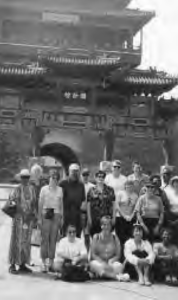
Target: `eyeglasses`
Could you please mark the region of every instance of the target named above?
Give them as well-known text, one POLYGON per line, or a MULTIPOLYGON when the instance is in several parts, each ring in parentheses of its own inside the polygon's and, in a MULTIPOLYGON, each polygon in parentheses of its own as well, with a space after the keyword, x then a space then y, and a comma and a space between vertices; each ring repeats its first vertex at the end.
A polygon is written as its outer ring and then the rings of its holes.
POLYGON ((97 178, 99 178, 104 179, 105 177, 101 175, 98 175, 97 178))
POLYGON ((118 166, 113 166, 113 168, 121 169, 120 168, 122 167, 118 166))

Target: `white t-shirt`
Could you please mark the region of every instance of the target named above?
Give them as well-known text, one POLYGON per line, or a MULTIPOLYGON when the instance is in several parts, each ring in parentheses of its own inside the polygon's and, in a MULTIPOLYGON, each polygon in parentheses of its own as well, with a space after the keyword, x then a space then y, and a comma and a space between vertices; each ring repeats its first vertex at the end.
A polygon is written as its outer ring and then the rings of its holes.
POLYGON ((87 251, 85 246, 83 240, 79 238, 75 238, 74 242, 70 242, 68 238, 69 237, 65 237, 60 240, 61 241, 57 244, 56 249, 56 256, 58 257, 63 256, 63 255, 69 259, 73 259, 79 256, 87 255, 87 251))
POLYGON ((170 211, 175 214, 178 215, 178 196, 175 192, 175 190, 171 187, 173 186, 167 185, 163 190, 165 191, 167 198, 169 202, 170 207, 170 211))
POLYGON ((127 177, 121 174, 120 173, 119 177, 114 177, 113 174, 108 174, 105 179, 105 181, 106 185, 107 185, 113 188, 115 193, 115 197, 119 191, 124 190, 126 181, 127 181, 127 177))
POLYGON ((42 187, 40 194, 40 200, 39 200, 42 206, 43 211, 44 210, 48 208, 53 208, 55 213, 63 213, 63 192, 62 188, 58 186, 54 189, 52 188, 48 185, 42 187))

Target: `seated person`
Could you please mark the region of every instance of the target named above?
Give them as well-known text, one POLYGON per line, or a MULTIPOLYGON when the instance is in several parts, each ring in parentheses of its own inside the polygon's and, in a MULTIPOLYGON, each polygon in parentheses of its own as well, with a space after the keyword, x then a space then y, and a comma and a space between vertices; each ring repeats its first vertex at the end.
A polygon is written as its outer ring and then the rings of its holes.
POLYGON ((134 266, 135 269, 138 276, 138 281, 140 285, 145 285, 150 286, 151 284, 149 277, 149 274, 150 268, 154 261, 154 255, 151 244, 146 240, 143 240, 143 229, 141 225, 137 223, 138 224, 134 224, 133 233, 133 238, 129 239, 125 244, 124 255, 125 253, 126 262, 127 262, 134 266))
POLYGON ((155 280, 162 281, 166 281, 166 283, 177 282, 178 276, 178 247, 177 247, 171 243, 171 231, 166 228, 162 230, 161 238, 162 236, 162 242, 154 244, 153 249, 156 257, 155 262, 154 268, 155 280))
POLYGON ((73 225, 69 225, 68 224, 66 237, 62 238, 58 244, 57 243, 56 252, 56 256, 55 269, 57 273, 62 273, 63 269, 63 266, 67 263, 73 266, 85 266, 87 263, 87 250, 82 239, 76 237, 76 227, 73 225))
POLYGON ((121 248, 119 240, 111 231, 112 229, 112 221, 111 217, 107 216, 103 216, 101 219, 101 232, 94 235, 91 247, 91 257, 90 268, 91 272, 95 273, 98 277, 108 279, 116 279, 120 281, 129 281, 129 274, 122 274, 123 270, 123 265, 119 261, 121 253, 121 248))

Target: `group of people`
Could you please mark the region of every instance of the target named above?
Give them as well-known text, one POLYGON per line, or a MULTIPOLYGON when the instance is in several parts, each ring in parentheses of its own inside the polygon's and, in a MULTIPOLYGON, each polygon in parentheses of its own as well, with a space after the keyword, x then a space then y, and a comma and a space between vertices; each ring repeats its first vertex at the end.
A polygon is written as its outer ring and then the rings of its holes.
POLYGON ((172 177, 172 169, 167 166, 161 167, 161 174, 149 176, 143 173, 141 165, 138 161, 133 162, 133 174, 126 177, 122 173, 122 162, 116 159, 112 164, 112 170, 109 174, 100 168, 96 173, 94 179, 91 183, 89 169, 81 169, 78 164, 70 164, 67 179, 61 180, 57 171, 52 168, 49 175, 49 183, 38 190, 30 181, 31 174, 27 169, 20 172, 21 182, 11 195, 9 201, 14 201, 17 206, 17 212, 13 220, 9 259, 10 265, 9 272, 15 274, 32 272, 30 261, 31 237, 35 223, 41 232, 41 240, 40 251, 42 263, 42 272, 55 272, 57 278, 62 276, 68 269, 72 275, 72 270, 80 270, 80 275, 84 276, 88 274, 90 278, 94 277, 115 279, 121 281, 126 281, 137 277, 140 285, 150 286, 153 279, 170 283, 178 281, 178 242, 177 238, 178 220, 178 176, 172 177))

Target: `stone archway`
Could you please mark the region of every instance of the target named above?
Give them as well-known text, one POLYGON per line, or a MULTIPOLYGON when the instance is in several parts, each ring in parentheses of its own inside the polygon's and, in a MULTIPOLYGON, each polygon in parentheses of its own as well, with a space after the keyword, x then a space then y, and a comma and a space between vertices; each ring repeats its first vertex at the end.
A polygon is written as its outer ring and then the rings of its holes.
POLYGON ((59 143, 51 143, 43 145, 42 145, 40 149, 40 156, 50 156, 61 162, 66 171, 68 170, 68 166, 72 163, 78 163, 79 165, 79 161, 77 157, 77 156, 71 148, 63 144, 59 143))

